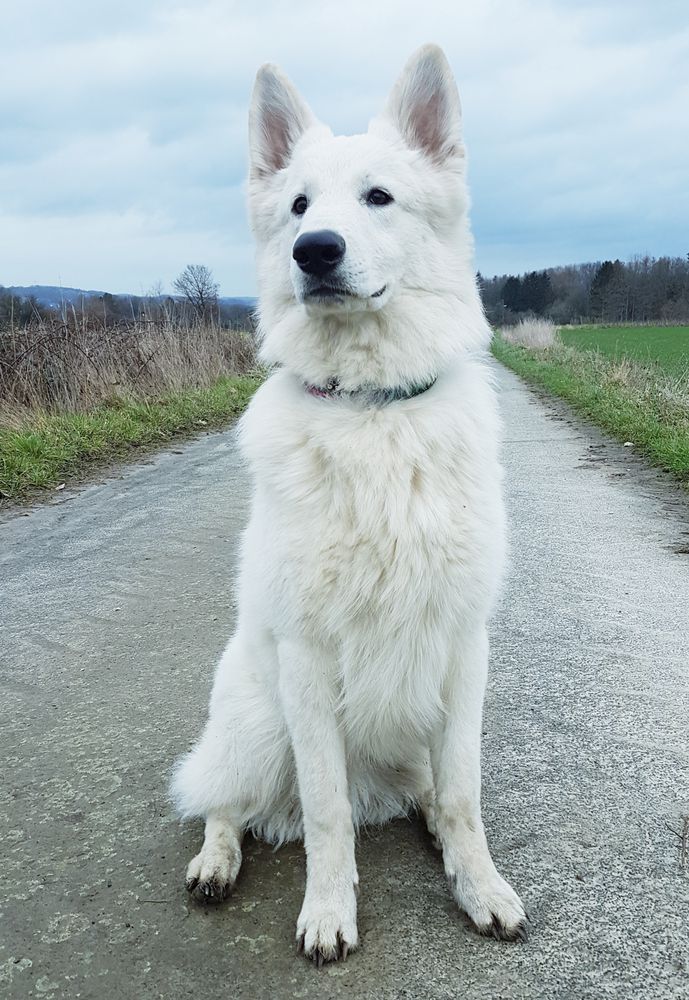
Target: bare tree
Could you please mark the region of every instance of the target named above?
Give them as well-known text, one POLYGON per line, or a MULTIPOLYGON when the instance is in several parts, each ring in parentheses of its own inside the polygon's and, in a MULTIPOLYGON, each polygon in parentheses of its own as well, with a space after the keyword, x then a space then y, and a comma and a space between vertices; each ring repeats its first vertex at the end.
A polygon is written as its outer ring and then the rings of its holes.
POLYGON ((217 306, 219 286, 215 281, 212 271, 204 265, 189 263, 173 283, 174 289, 187 300, 189 304, 200 318, 208 317, 217 306))

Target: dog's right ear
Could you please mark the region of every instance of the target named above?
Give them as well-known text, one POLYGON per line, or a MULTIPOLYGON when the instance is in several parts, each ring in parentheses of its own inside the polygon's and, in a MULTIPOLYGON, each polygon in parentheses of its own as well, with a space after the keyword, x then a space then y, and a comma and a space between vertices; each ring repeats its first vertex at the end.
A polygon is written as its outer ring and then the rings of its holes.
POLYGON ((250 172, 253 178, 265 178, 282 169, 288 162, 296 142, 307 129, 316 124, 316 120, 308 106, 288 79, 277 67, 271 64, 265 64, 258 70, 251 101, 249 119, 250 172))

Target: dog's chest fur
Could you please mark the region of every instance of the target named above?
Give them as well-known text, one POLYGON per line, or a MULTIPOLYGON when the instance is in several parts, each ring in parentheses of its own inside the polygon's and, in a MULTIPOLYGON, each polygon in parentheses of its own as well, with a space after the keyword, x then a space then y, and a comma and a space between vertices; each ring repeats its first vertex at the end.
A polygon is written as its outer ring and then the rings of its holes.
POLYGON ((393 727, 403 723, 425 731, 440 711, 443 678, 465 622, 492 601, 503 555, 503 529, 494 409, 485 399, 492 396, 482 365, 467 365, 420 397, 374 409, 341 401, 308 397, 293 375, 276 373, 259 393, 243 422, 243 441, 256 479, 255 521, 261 524, 261 537, 249 537, 270 595, 267 604, 277 619, 266 623, 277 636, 300 635, 334 650, 341 674, 344 716, 355 732, 381 725, 381 708, 393 727))

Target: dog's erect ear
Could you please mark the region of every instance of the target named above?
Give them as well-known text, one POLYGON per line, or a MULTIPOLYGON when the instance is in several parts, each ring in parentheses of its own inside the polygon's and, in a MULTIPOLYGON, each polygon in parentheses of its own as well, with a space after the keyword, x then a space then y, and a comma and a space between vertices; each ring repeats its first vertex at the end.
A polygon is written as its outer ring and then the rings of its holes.
POLYGON ((455 81, 449 64, 442 50, 436 45, 428 44, 416 51, 409 60, 390 94, 383 117, 392 123, 410 147, 420 150, 437 163, 442 163, 454 156, 463 156, 463 147, 461 137, 461 106, 455 81))
POLYGON ((249 144, 252 177, 266 177, 280 170, 287 164, 294 146, 303 133, 317 121, 293 85, 275 65, 265 64, 258 71, 252 96, 249 115, 249 144))

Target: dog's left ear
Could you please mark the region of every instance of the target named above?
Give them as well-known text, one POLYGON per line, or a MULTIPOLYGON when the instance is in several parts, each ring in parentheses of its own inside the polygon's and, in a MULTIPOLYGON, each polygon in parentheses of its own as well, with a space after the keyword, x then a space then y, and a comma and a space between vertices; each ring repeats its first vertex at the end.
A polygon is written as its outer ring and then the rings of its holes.
MULTIPOLYGON (((392 124, 411 148, 420 150, 436 163, 443 163, 454 157, 465 155, 461 137, 461 105, 455 81, 447 59, 439 45, 428 44, 416 51, 409 60, 391 92, 382 119, 392 124)), ((383 122, 379 119, 372 123, 374 128, 383 122)))

